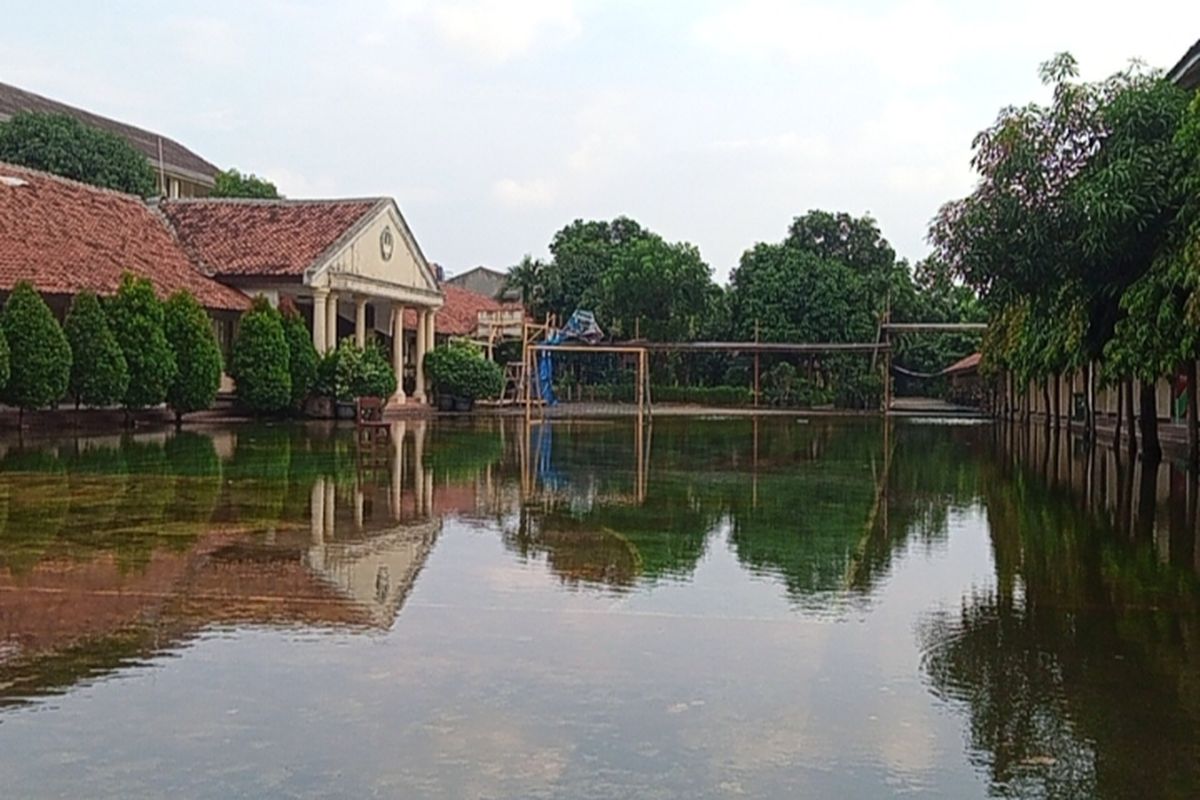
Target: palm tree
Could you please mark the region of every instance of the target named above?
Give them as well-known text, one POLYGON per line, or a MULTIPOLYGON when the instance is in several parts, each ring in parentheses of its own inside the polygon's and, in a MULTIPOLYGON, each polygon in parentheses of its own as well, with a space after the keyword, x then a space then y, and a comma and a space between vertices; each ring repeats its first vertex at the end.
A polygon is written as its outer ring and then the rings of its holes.
POLYGON ((506 288, 516 289, 520 294, 522 305, 528 310, 532 311, 540 299, 542 284, 542 272, 545 266, 544 262, 527 254, 522 259, 520 263, 510 268, 505 284, 506 288))

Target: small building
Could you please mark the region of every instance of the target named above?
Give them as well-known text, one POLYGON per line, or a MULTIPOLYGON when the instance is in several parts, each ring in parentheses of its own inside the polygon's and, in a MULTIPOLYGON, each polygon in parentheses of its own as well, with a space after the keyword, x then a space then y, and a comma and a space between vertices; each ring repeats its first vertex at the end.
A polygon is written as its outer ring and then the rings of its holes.
POLYGON ((945 369, 940 373, 947 378, 947 400, 955 404, 978 407, 983 405, 985 398, 984 386, 980 376, 981 353, 976 352, 961 359, 945 369))
MULTIPOLYGON (((276 305, 285 297, 299 308, 310 328, 317 352, 324 353, 335 348, 339 339, 352 334, 361 347, 371 336, 391 348, 396 375, 404 376, 406 364, 413 366, 413 397, 420 403, 426 399, 422 358, 435 342, 435 314, 444 302, 434 274, 393 199, 381 198, 322 200, 181 199, 164 201, 158 206, 175 231, 182 246, 199 271, 250 296, 262 294, 276 305), (403 322, 411 309, 410 326, 403 322)), ((402 379, 395 400, 403 404, 407 397, 402 379)))
POLYGON ((87 125, 116 135, 124 139, 147 158, 154 169, 159 181, 159 194, 165 197, 187 197, 206 196, 212 191, 219 168, 169 137, 62 103, 5 83, 0 83, 0 122, 4 122, 21 112, 68 115, 87 125))
POLYGON ((444 283, 463 288, 480 295, 486 296, 502 302, 518 302, 522 299, 518 290, 507 285, 507 274, 484 266, 478 266, 467 271, 449 278, 444 283))

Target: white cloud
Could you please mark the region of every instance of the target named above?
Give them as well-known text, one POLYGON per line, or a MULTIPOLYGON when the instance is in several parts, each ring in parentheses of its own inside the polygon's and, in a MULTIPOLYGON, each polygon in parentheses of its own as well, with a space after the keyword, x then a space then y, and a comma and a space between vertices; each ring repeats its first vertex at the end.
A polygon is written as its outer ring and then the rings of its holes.
POLYGON ((556 181, 540 178, 521 181, 511 178, 504 178, 493 184, 493 196, 502 205, 508 208, 518 210, 532 208, 540 208, 552 206, 557 197, 558 191, 556 181))
POLYGON ((529 54, 536 47, 546 44, 560 44, 576 38, 582 32, 582 23, 572 0, 460 0, 456 2, 439 2, 433 5, 406 3, 408 13, 427 14, 438 34, 448 43, 491 62, 504 62, 529 54))

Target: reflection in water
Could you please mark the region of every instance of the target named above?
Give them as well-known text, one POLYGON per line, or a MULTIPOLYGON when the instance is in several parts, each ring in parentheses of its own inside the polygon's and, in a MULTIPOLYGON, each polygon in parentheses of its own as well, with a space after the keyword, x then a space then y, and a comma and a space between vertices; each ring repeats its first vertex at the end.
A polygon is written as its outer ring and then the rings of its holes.
POLYGON ((428 425, 399 423, 393 428, 387 468, 381 472, 360 458, 349 431, 307 429, 284 426, 241 427, 215 437, 188 432, 111 439, 89 438, 7 450, 0 467, 0 706, 54 691, 179 646, 204 627, 243 623, 385 629, 391 625, 440 531, 440 519, 432 513, 432 472, 421 460, 428 425))
POLYGON ((1016 797, 1195 797, 1200 780, 1200 588, 1194 556, 1198 532, 1195 518, 1196 478, 1167 463, 1155 469, 1123 461, 1121 452, 1082 448, 1063 433, 996 429, 996 457, 981 465, 997 579, 994 586, 973 590, 958 609, 930 613, 919 629, 925 650, 924 666, 938 695, 964 705, 970 720, 970 742, 1000 795, 1016 797))
POLYGON ((99 794, 506 796, 889 796, 901 790, 952 797, 1193 797, 1200 793, 1200 592, 1196 478, 1169 464, 1154 470, 1041 429, 796 419, 542 421, 486 419, 396 422, 383 445, 359 448, 352 429, 321 425, 245 425, 223 430, 57 440, 0 448, 0 770, 50 794, 99 794), (204 717, 209 727, 153 763, 80 784, 55 759, 121 760, 116 744, 91 742, 83 732, 121 722, 159 741, 152 688, 134 681, 103 712, 67 702, 150 663, 186 685, 165 697, 176 727, 204 717), (214 721, 186 699, 207 687, 232 708, 214 721), (53 694, 71 713, 26 716, 53 694), (237 721, 263 695, 259 728, 237 721))

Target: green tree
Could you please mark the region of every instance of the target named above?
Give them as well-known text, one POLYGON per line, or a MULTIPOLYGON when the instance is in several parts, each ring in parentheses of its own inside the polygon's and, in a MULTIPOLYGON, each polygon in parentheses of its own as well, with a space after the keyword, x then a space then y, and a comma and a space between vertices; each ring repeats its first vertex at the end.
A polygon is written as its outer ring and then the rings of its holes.
POLYGON ((291 309, 283 313, 283 324, 288 346, 288 366, 291 383, 291 404, 293 408, 299 408, 312 391, 316 381, 320 357, 313 344, 311 334, 303 319, 296 310, 291 309))
POLYGON ((280 195, 274 183, 251 173, 242 173, 234 167, 217 173, 211 197, 240 198, 279 199, 280 195))
POLYGON ((121 403, 129 385, 129 372, 125 357, 109 324, 108 318, 96 293, 84 291, 75 296, 64 322, 64 330, 71 348, 72 358, 69 385, 69 392, 78 405, 107 406, 121 403))
POLYGON ((10 375, 3 394, 5 401, 23 411, 52 405, 62 398, 67 390, 71 371, 71 349, 63 330, 44 301, 27 281, 16 284, 6 301, 0 323, 10 350, 10 375))
POLYGON ((616 250, 611 262, 587 294, 596 313, 607 324, 606 331, 617 338, 631 338, 640 332, 641 337, 660 341, 693 339, 701 328, 705 312, 709 309, 710 293, 716 288, 712 281, 711 268, 703 261, 697 248, 687 243, 670 244, 656 235, 650 234, 637 239, 616 250))
POLYGON ((233 348, 231 374, 235 381, 238 398, 250 411, 257 413, 277 413, 288 408, 292 398, 291 378, 289 372, 289 350, 281 315, 263 296, 255 298, 251 309, 242 316, 233 348))
POLYGON ((0 160, 48 172, 90 184, 147 197, 155 193, 157 184, 154 171, 147 158, 124 139, 111 133, 90 127, 69 115, 28 112, 18 112, 9 120, 0 124, 0 160))
POLYGON ((532 310, 539 315, 549 311, 556 314, 564 321, 578 308, 586 308, 590 303, 589 290, 593 288, 613 264, 618 252, 635 241, 645 237, 648 233, 636 222, 624 216, 610 222, 577 220, 556 233, 550 245, 552 260, 541 271, 541 291, 535 298, 537 303, 532 310))
POLYGON ((521 302, 526 309, 534 310, 541 306, 542 283, 544 279, 543 273, 546 268, 545 263, 527 254, 522 259, 520 263, 510 268, 505 281, 505 288, 517 290, 520 294, 521 302))
POLYGON ((165 334, 163 304, 156 296, 150 281, 125 272, 117 293, 107 304, 106 308, 111 329, 123 353, 128 367, 129 381, 123 400, 126 409, 137 409, 158 405, 164 402, 177 370, 174 356, 165 334))
POLYGON ((221 353, 208 315, 193 295, 186 291, 179 291, 170 297, 164 305, 164 332, 176 364, 176 372, 166 394, 167 402, 174 412, 177 425, 181 422, 182 414, 210 408, 219 390, 222 366, 221 353))

